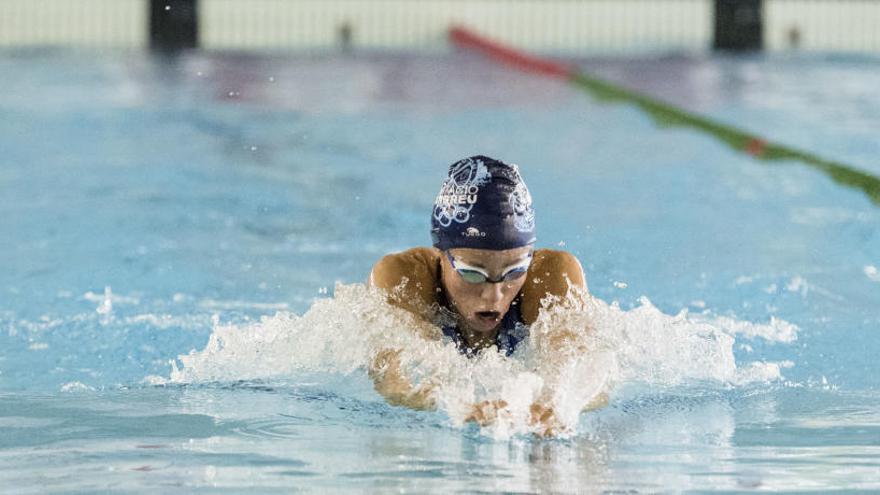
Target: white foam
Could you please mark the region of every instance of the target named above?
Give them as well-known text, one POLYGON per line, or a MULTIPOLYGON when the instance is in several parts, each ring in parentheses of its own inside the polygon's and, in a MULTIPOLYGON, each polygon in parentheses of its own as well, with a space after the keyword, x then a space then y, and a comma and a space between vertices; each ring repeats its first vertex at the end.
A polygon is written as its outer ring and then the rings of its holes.
POLYGON ((799 294, 802 298, 806 298, 809 293, 812 292, 833 300, 840 301, 844 301, 843 297, 813 283, 809 283, 807 280, 800 276, 793 276, 786 285, 786 289, 787 291, 799 294))
MULTIPOLYGON (((706 315, 689 315, 685 309, 676 315, 665 315, 643 296, 638 307, 628 311, 621 310, 616 304, 609 305, 595 298, 590 299, 590 318, 598 336, 616 356, 620 369, 619 382, 643 382, 650 385, 673 386, 702 381, 730 384, 744 383, 743 373, 736 365, 733 351, 736 334, 749 338, 759 337, 787 343, 796 338, 797 327, 774 317, 769 324, 755 324, 724 317, 714 317, 706 315)), ((778 367, 776 375, 766 372, 760 375, 752 374, 756 380, 764 381, 778 378, 778 367)))
POLYGON ((806 297, 810 287, 809 286, 804 278, 800 276, 794 276, 786 285, 786 291, 800 293, 802 297, 806 297))
POLYGON ((761 324, 742 321, 727 317, 719 316, 714 317, 702 315, 692 316, 693 321, 703 321, 708 323, 731 335, 741 335, 749 339, 760 338, 770 341, 790 343, 796 340, 799 327, 784 320, 772 316, 768 324, 761 324))
POLYGON ((125 296, 113 293, 111 286, 105 286, 103 293, 100 294, 89 291, 83 294, 82 298, 87 301, 99 303, 99 307, 95 310, 103 314, 112 311, 113 304, 125 304, 138 305, 140 302, 140 298, 135 296, 125 296))
POLYGON ((61 386, 60 391, 63 392, 90 392, 95 391, 95 388, 78 381, 74 381, 72 382, 68 382, 61 386))
POLYGON ((142 384, 152 386, 161 386, 166 385, 170 382, 168 378, 156 375, 147 375, 141 382, 142 384))
POLYGON ((248 301, 230 300, 223 300, 205 299, 199 302, 199 306, 208 309, 240 310, 245 309, 270 310, 285 310, 289 308, 288 304, 284 302, 274 303, 260 303, 248 301))
POLYGON ((865 222, 870 220, 870 215, 864 212, 860 212, 843 208, 810 207, 808 208, 798 208, 793 210, 791 214, 791 218, 793 222, 805 225, 826 226, 836 226, 842 224, 856 222, 865 222))
MULTIPOLYGON (((627 311, 596 298, 572 298, 546 312, 532 326, 531 335, 510 359, 488 351, 471 360, 459 354, 453 344, 437 339, 439 330, 402 310, 389 306, 382 296, 360 284, 337 284, 333 298, 317 299, 303 316, 283 311, 255 322, 236 325, 216 323, 206 348, 179 357, 180 367, 175 362, 168 382, 179 383, 273 379, 287 380, 313 372, 364 373, 374 356, 383 349, 400 349, 401 367, 413 383, 434 382, 438 406, 456 424, 462 424, 478 402, 500 400, 507 404, 487 431, 499 437, 531 431, 529 407, 536 402, 554 407, 563 432, 575 430, 581 410, 604 392, 612 392, 621 384, 637 383, 657 387, 712 383, 725 387, 778 379, 784 363, 757 362, 736 364, 733 351, 736 338, 758 338, 787 343, 795 339, 798 327, 775 318, 767 324, 755 324, 726 317, 690 316, 686 310, 674 315, 664 314, 643 297, 638 307, 627 311)), ((165 383, 161 377, 148 377, 149 383, 165 383)))
POLYGON ((126 325, 146 324, 159 329, 178 328, 188 328, 197 326, 193 324, 193 317, 183 317, 165 314, 144 313, 146 314, 139 314, 126 317, 123 320, 126 325))

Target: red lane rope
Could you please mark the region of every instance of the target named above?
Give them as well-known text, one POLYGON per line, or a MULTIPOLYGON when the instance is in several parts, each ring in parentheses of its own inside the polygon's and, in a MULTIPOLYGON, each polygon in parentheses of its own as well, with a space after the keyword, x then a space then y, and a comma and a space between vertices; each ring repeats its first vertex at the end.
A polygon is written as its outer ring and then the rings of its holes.
POLYGON ((768 143, 762 139, 753 137, 746 143, 745 151, 751 155, 757 157, 763 156, 767 148, 768 143))
POLYGON ((558 62, 543 59, 524 53, 495 41, 477 34, 465 28, 459 26, 455 26, 450 29, 449 34, 450 41, 457 46, 476 50, 498 61, 525 71, 569 80, 576 72, 575 68, 558 62))

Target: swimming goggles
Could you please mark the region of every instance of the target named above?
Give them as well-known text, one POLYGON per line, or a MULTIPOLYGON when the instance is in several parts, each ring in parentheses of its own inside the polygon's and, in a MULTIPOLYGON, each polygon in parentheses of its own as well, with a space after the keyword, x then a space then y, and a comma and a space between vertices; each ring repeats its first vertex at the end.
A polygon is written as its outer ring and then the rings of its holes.
POLYGON ((526 274, 530 265, 532 258, 532 253, 530 252, 527 258, 518 264, 510 268, 498 278, 492 278, 483 269, 471 266, 459 261, 455 260, 449 251, 444 251, 453 269, 467 282, 473 284, 509 282, 520 278, 526 274))

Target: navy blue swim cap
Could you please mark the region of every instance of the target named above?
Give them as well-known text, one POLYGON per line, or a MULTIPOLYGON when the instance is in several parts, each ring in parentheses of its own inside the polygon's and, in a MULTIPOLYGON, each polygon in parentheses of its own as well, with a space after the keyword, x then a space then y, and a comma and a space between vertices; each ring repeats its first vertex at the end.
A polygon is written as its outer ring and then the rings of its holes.
POLYGON ((465 248, 503 250, 526 246, 535 242, 535 217, 530 194, 516 165, 506 163, 484 156, 474 156, 458 161, 450 166, 448 176, 444 182, 434 204, 431 225, 431 234, 434 247, 443 250, 454 248, 465 248))

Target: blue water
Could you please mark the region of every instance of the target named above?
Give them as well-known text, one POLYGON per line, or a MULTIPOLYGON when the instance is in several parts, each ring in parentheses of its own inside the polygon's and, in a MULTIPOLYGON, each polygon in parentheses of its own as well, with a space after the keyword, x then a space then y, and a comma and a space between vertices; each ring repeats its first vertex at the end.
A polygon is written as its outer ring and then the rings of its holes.
MULTIPOLYGON (((861 193, 797 163, 763 165, 693 130, 660 128, 634 107, 604 104, 567 85, 490 66, 467 54, 432 55, 278 56, 191 54, 170 60, 141 53, 36 52, 0 53, 0 492, 157 492, 490 491, 544 493, 773 490, 780 491, 880 490, 880 379, 874 357, 880 353, 880 208, 861 193), (613 342, 620 367, 608 408, 582 415, 572 436, 546 440, 458 426, 453 410, 419 412, 388 406, 374 391, 358 359, 357 310, 336 292, 359 289, 374 261, 387 252, 428 244, 428 211, 448 162, 478 152, 518 163, 535 199, 540 246, 569 249, 581 259, 596 304, 597 331, 613 342), (228 340, 222 351, 204 352, 212 334, 228 340), (731 351, 736 365, 714 359, 731 351)), ((878 58, 752 57, 580 60, 587 70, 703 114, 880 175, 878 58)))

